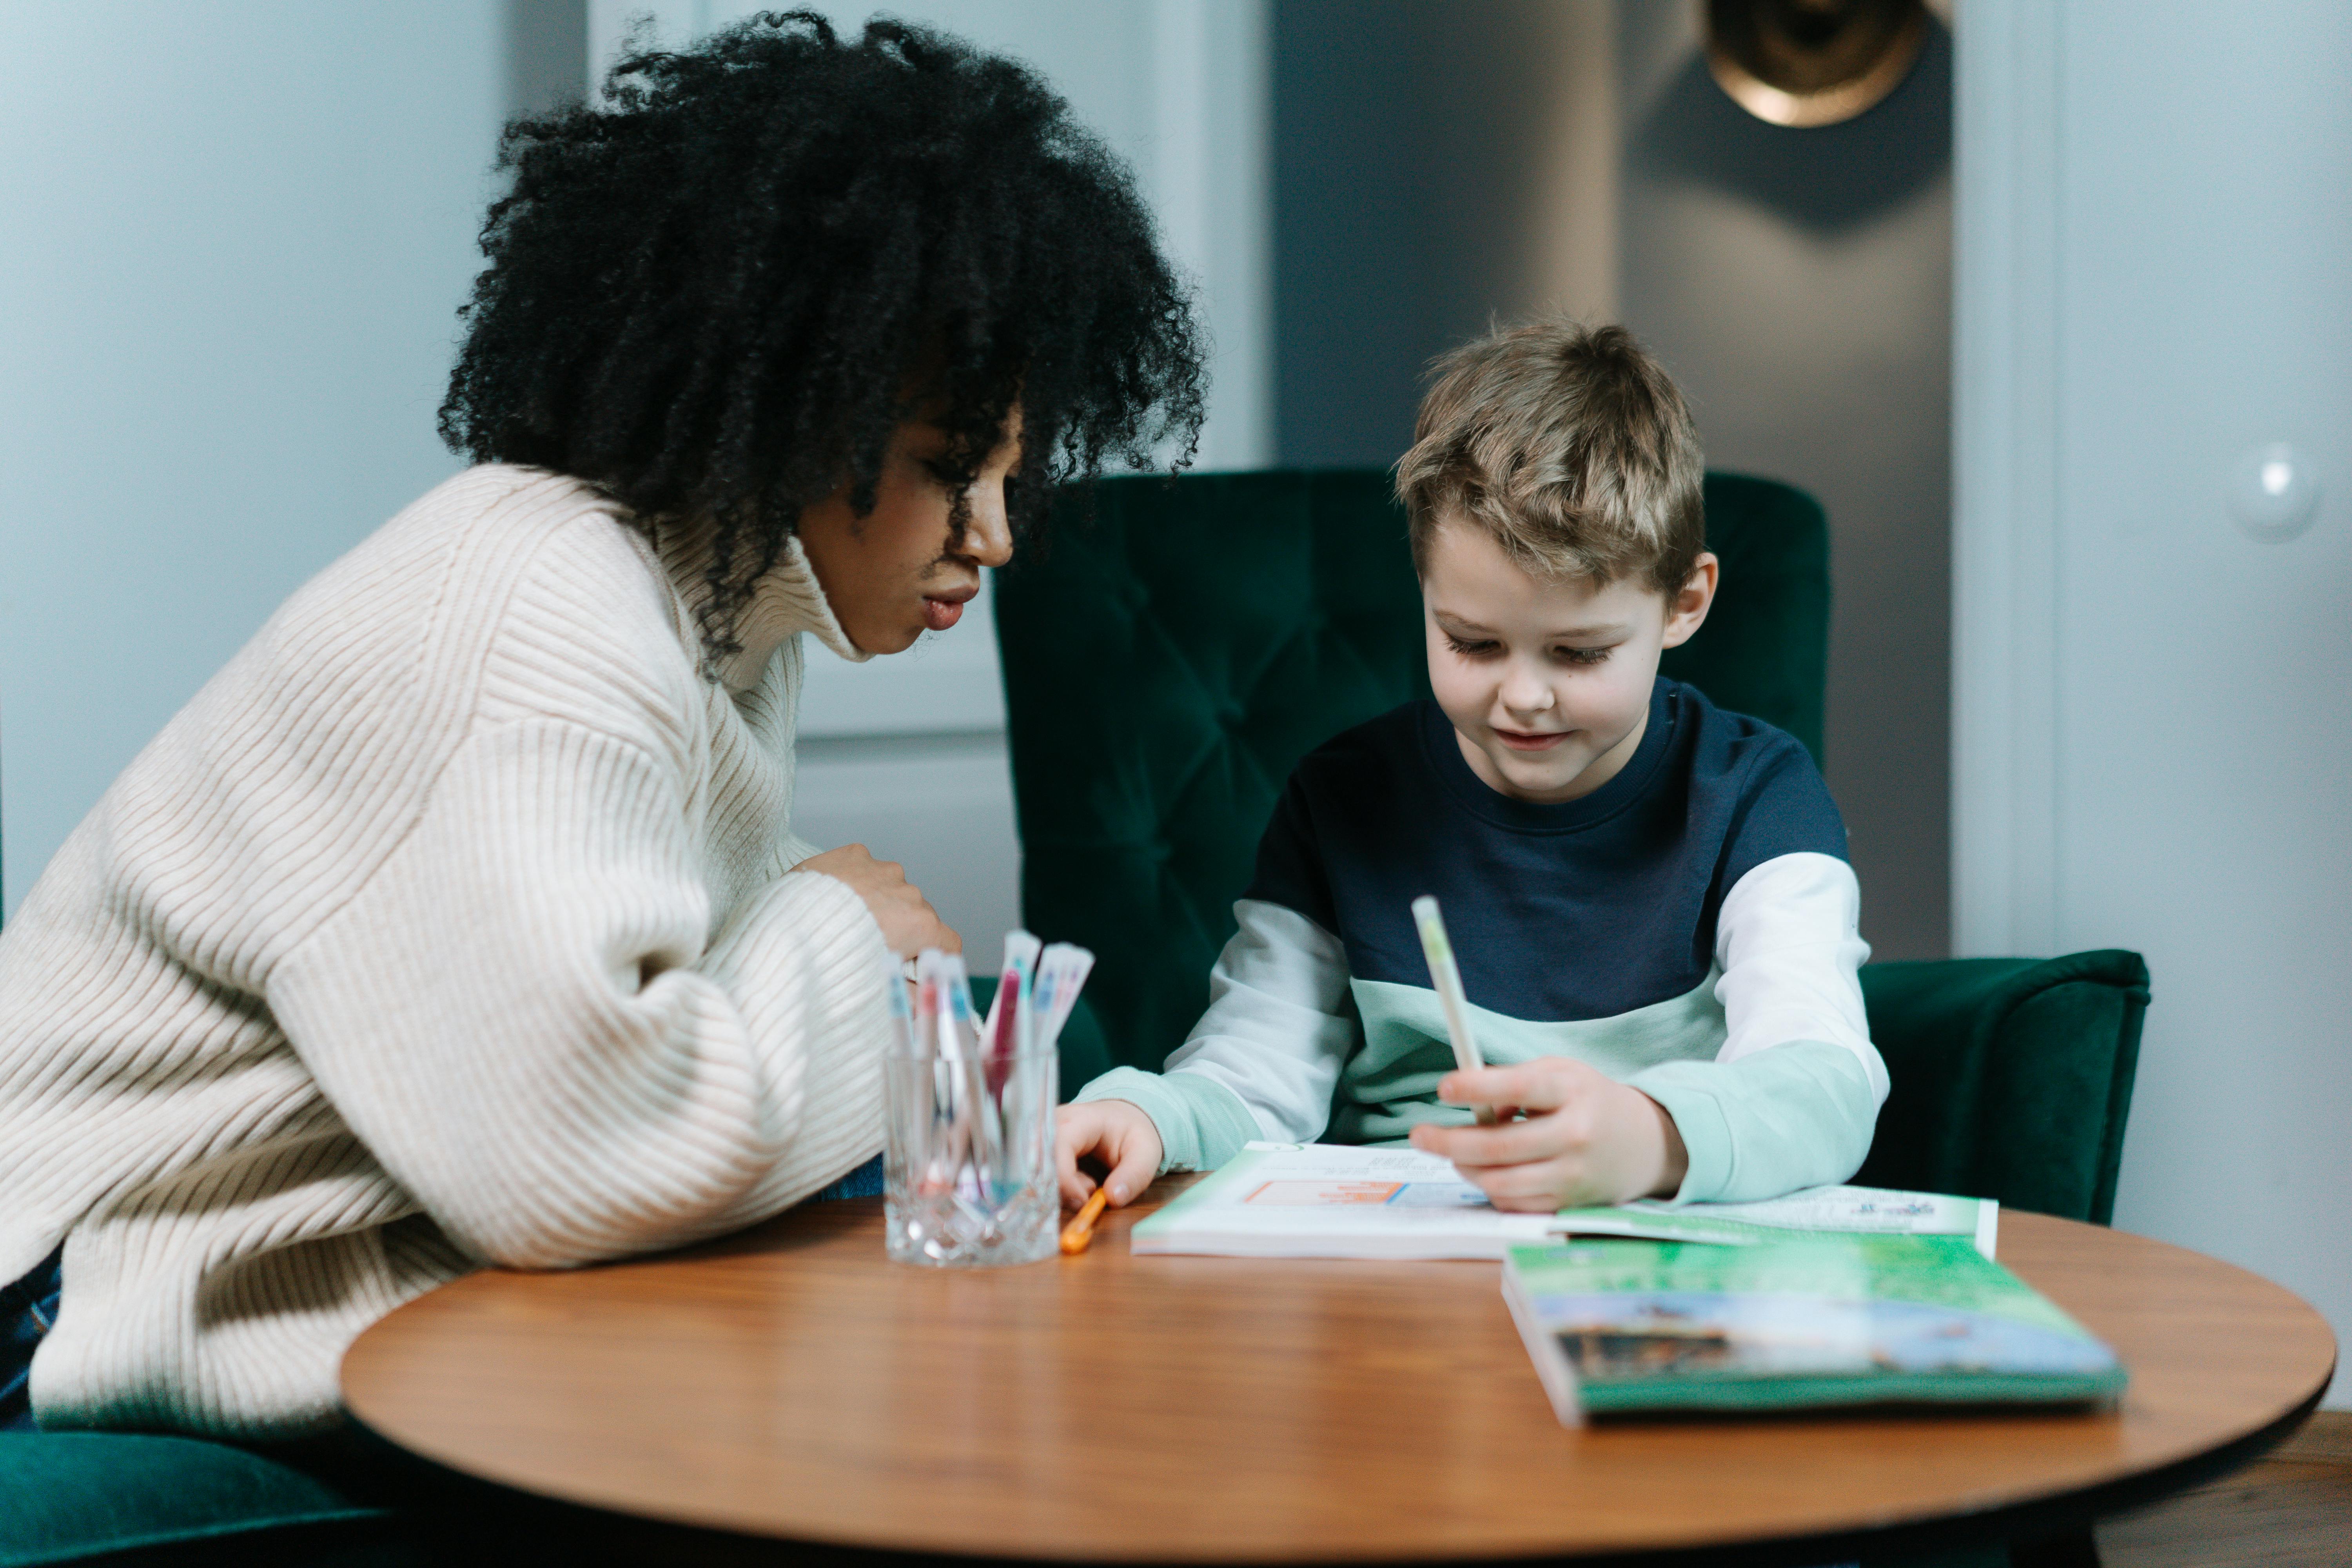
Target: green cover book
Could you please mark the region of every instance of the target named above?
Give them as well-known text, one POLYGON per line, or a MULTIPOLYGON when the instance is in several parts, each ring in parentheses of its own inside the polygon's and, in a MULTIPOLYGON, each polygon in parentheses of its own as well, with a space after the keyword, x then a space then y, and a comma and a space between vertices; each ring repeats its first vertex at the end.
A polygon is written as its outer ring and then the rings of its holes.
POLYGON ((1875 1235, 1790 1238, 1745 1247, 1615 1239, 1508 1248, 1502 1291, 1562 1424, 1579 1425, 1586 1414, 1686 1411, 1754 1411, 1885 1403, 2073 1403, 2114 1399, 2128 1375, 2109 1349, 1962 1235, 1875 1235))

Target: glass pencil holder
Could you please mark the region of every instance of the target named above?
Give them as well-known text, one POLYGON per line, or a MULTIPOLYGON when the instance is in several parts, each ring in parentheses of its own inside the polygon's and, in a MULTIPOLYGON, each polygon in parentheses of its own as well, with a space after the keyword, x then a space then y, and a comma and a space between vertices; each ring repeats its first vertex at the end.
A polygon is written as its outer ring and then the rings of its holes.
POLYGON ((892 1051, 885 1058, 887 1140, 884 1162, 887 1254, 893 1260, 933 1267, 979 1268, 1032 1263, 1056 1254, 1060 1206, 1055 1157, 1055 1114, 1058 1096, 1057 1052, 1048 1047, 985 1058, 974 1053, 943 1054, 919 1047, 892 1051))

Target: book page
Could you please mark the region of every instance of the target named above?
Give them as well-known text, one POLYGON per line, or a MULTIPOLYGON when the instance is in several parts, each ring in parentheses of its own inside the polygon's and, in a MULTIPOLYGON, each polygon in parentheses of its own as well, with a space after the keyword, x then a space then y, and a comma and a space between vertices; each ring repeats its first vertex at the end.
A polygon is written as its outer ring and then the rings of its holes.
POLYGON ((1819 1187, 1762 1203, 1673 1205, 1647 1200, 1610 1207, 1565 1210, 1557 1215, 1499 1212, 1445 1160, 1411 1149, 1252 1142, 1230 1163, 1135 1227, 1135 1250, 1257 1256, 1399 1258, 1499 1258, 1504 1247, 1570 1233, 1740 1246, 1805 1233, 1968 1236, 1986 1258, 1993 1257, 1999 1205, 1987 1200, 1852 1186, 1819 1187))
POLYGON ((1540 1240, 1550 1233, 1552 1215, 1496 1212, 1475 1185, 1462 1180, 1449 1162, 1413 1150, 1253 1143, 1223 1168, 1136 1227, 1132 1243, 1138 1252, 1205 1252, 1233 1255, 1394 1258, 1498 1258, 1511 1242, 1540 1240))
POLYGON ((1632 1236, 1653 1239, 1737 1243, 1766 1240, 1791 1232, 1854 1235, 1947 1235, 1970 1237, 1986 1258, 1995 1256, 1999 1204, 1994 1200, 1847 1185, 1811 1188, 1776 1199, 1742 1203, 1696 1203, 1679 1205, 1643 1199, 1612 1208, 1562 1210, 1560 1229, 1578 1234, 1632 1236))

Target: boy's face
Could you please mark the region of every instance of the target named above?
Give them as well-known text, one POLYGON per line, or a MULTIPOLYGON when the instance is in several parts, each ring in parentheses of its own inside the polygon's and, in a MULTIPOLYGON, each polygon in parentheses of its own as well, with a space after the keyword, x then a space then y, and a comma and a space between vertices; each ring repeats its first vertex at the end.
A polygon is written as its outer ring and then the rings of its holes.
POLYGON ((1704 619, 1716 585, 1717 559, 1705 553, 1674 602, 1642 583, 1623 579, 1601 587, 1589 579, 1535 576, 1519 568, 1481 527, 1447 518, 1432 537, 1423 582, 1429 669, 1435 698, 1455 729, 1464 756, 1481 780, 1503 795, 1533 802, 1556 804, 1585 795, 1612 778, 1640 745, 1661 651, 1688 639, 1704 619))

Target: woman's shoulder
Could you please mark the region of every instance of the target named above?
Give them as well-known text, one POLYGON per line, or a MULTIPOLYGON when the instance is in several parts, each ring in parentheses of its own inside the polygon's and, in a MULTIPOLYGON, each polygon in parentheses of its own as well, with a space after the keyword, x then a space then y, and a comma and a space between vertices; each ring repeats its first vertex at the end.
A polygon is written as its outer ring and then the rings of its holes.
POLYGON ((679 743, 678 723, 699 703, 698 642, 651 541, 625 507, 582 479, 539 469, 485 465, 449 482, 461 489, 435 658, 451 672, 478 672, 474 709, 482 721, 551 716, 666 749, 679 743))
POLYGON ((436 576, 451 577, 461 594, 471 582, 503 587, 540 572, 569 574, 591 593, 605 585, 640 586, 660 575, 649 544, 624 506, 584 479, 542 468, 486 463, 456 473, 404 509, 339 565, 357 575, 396 561, 414 561, 436 576))
POLYGON ((254 649, 280 674, 302 681, 363 680, 379 690, 397 689, 422 703, 415 718, 437 714, 466 728, 475 720, 538 714, 642 731, 648 708, 673 709, 693 701, 695 665, 675 601, 649 542, 621 505, 579 479, 536 468, 485 464, 454 475, 411 504, 289 599, 254 649))
POLYGON ((420 595, 463 607, 466 597, 486 592, 496 594, 541 565, 539 556, 559 540, 575 554, 588 547, 574 567, 603 556, 605 574, 626 578, 634 565, 642 577, 646 552, 628 541, 635 531, 619 505, 581 479, 541 469, 506 465, 478 465, 455 474, 411 502, 297 590, 274 617, 281 630, 324 619, 350 625, 370 618, 371 606, 404 600, 398 618, 414 626, 404 602, 420 595))

